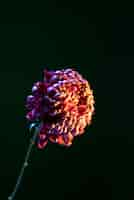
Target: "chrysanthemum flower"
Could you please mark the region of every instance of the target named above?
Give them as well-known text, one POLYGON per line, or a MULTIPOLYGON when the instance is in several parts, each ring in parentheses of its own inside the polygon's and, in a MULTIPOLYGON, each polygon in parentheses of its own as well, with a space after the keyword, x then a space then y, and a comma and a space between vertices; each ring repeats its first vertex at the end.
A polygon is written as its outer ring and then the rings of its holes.
POLYGON ((32 88, 32 94, 27 97, 26 103, 26 107, 28 111, 26 117, 31 124, 30 127, 30 132, 33 126, 35 128, 34 133, 30 142, 28 150, 16 184, 14 190, 8 198, 8 200, 13 200, 21 182, 25 168, 28 166, 28 160, 33 146, 37 137, 37 144, 38 148, 42 149, 47 145, 48 141, 62 145, 66 146, 70 146, 75 136, 83 134, 86 126, 91 124, 92 116, 94 112, 94 100, 93 93, 87 80, 86 80, 77 72, 73 69, 65 69, 61 70, 52 71, 44 70, 44 80, 39 82, 35 83, 32 88))
POLYGON ((94 101, 93 92, 88 81, 83 78, 78 72, 73 69, 68 69, 58 70, 52 71, 44 70, 44 80, 39 82, 35 83, 32 88, 32 94, 27 97, 26 103, 26 107, 28 110, 26 117, 29 121, 33 122, 38 121, 42 122, 39 132, 38 137, 38 143, 37 141, 38 148, 44 148, 49 141, 60 144, 61 145, 70 146, 75 136, 83 134, 86 126, 91 124, 92 116, 94 112, 94 101))

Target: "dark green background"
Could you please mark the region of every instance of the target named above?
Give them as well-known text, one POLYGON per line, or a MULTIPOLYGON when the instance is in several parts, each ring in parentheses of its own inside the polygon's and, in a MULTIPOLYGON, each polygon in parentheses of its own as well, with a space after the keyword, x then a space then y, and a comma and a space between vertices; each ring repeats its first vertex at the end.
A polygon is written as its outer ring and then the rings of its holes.
POLYGON ((90 82, 94 92, 96 104, 95 106, 96 112, 91 126, 86 128, 85 134, 79 138, 76 138, 73 145, 67 149, 56 145, 50 144, 43 150, 34 149, 20 189, 15 199, 45 199, 49 200, 54 199, 64 200, 69 199, 101 199, 105 200, 134 199, 134 170, 133 157, 134 153, 133 118, 129 111, 131 101, 127 99, 134 90, 131 90, 133 74, 127 73, 133 68, 134 62, 134 32, 133 28, 134 18, 131 14, 124 13, 119 15, 108 10, 105 14, 100 11, 92 12, 92 7, 85 5, 77 4, 79 8, 75 8, 76 4, 64 5, 60 3, 50 3, 37 12, 29 7, 23 13, 21 18, 19 9, 16 14, 6 12, 10 15, 0 23, 0 94, 1 118, 0 145, 0 200, 6 199, 11 192, 18 176, 29 142, 30 135, 28 131, 28 126, 25 118, 26 112, 24 107, 26 95, 30 94, 32 84, 38 80, 42 80, 42 72, 46 64, 50 63, 49 69, 57 69, 61 67, 54 67, 54 63, 61 63, 68 64, 75 63, 80 65, 76 69, 90 82), (30 16, 29 11, 31 9, 34 15, 30 16))

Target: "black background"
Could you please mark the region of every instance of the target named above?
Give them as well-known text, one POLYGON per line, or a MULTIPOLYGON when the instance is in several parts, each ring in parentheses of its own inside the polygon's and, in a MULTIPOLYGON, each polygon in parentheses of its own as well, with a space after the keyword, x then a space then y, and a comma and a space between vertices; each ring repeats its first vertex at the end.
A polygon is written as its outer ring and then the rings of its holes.
POLYGON ((49 69, 59 69, 63 67, 55 67, 56 63, 72 64, 73 63, 79 64, 76 68, 91 84, 94 91, 95 99, 95 112, 92 125, 86 128, 85 134, 79 138, 76 138, 73 145, 68 149, 56 145, 50 144, 42 151, 34 148, 30 160, 29 166, 26 171, 19 191, 16 196, 16 200, 23 199, 57 199, 61 200, 72 199, 91 199, 89 200, 101 199, 105 200, 134 199, 134 170, 133 156, 134 154, 133 117, 131 105, 133 98, 129 98, 133 92, 133 86, 134 48, 134 16, 130 9, 122 10, 110 10, 111 5, 100 5, 107 8, 102 10, 99 4, 94 13, 92 5, 77 3, 78 4, 58 2, 51 2, 44 4, 40 10, 35 4, 35 9, 29 5, 19 5, 20 9, 10 9, 10 3, 1 18, 0 25, 0 85, 1 91, 0 100, 1 120, 0 143, 0 200, 7 199, 13 188, 20 170, 29 142, 30 136, 26 119, 25 120, 26 111, 24 106, 26 97, 31 92, 31 88, 34 82, 41 80, 43 76, 42 72, 46 65, 49 64, 49 69))

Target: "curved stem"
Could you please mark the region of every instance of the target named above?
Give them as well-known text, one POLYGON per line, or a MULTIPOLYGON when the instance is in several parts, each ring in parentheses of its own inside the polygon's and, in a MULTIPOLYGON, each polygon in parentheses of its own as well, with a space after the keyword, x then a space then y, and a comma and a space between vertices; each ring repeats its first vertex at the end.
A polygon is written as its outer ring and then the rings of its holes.
POLYGON ((18 177, 17 182, 12 193, 11 194, 8 198, 8 200, 13 200, 16 194, 16 193, 18 190, 23 176, 25 168, 28 166, 28 162, 32 148, 35 143, 36 138, 39 132, 39 127, 36 127, 32 138, 31 137, 30 142, 27 153, 26 154, 24 162, 21 169, 20 173, 18 177))

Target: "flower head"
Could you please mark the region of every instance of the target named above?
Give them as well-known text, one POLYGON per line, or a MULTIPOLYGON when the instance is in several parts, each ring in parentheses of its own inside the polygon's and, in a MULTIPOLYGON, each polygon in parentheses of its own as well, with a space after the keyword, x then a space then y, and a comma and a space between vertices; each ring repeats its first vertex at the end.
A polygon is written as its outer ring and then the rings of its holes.
POLYGON ((83 134, 86 126, 91 124, 92 116, 94 112, 94 101, 93 92, 90 87, 90 85, 87 80, 84 79, 78 72, 73 69, 67 68, 69 69, 58 70, 52 71, 44 70, 44 80, 39 82, 35 83, 32 88, 32 94, 27 97, 26 103, 26 107, 28 111, 26 118, 32 122, 37 120, 42 122, 39 132, 38 139, 38 148, 44 148, 49 140, 54 143, 62 144, 60 145, 70 146, 75 136, 83 134))

